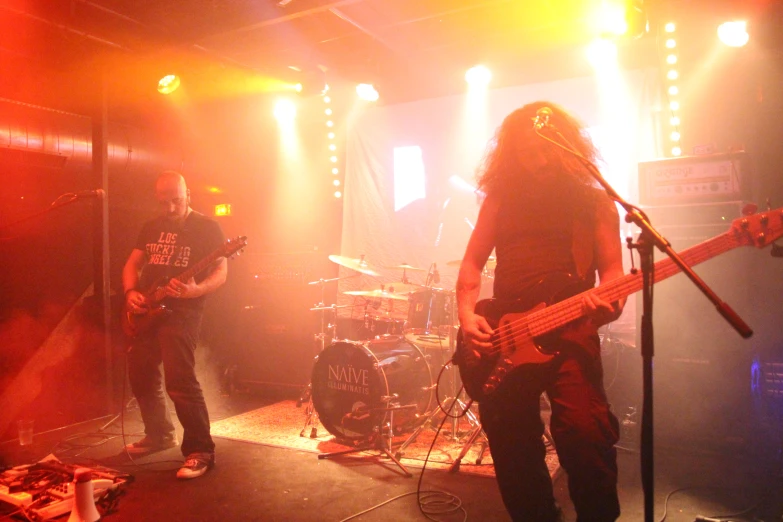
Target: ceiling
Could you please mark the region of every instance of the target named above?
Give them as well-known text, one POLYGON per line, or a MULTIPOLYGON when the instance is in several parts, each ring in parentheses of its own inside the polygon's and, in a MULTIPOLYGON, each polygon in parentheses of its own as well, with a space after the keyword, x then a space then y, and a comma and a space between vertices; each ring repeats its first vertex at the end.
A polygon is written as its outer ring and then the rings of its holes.
MULTIPOLYGON (((477 63, 487 64, 494 72, 493 85, 511 85, 553 77, 572 76, 586 66, 584 59, 573 52, 598 35, 593 13, 602 0, 110 0, 4 0, 0 5, 0 53, 73 71, 100 58, 114 69, 147 81, 173 70, 211 78, 230 69, 246 75, 294 82, 316 80, 376 83, 387 103, 458 92, 463 86, 464 70, 477 63)), ((630 65, 648 65, 655 57, 654 39, 646 37, 624 43, 630 65)), ((696 2, 648 2, 645 9, 650 18, 678 4, 694 9, 696 2)), ((709 2, 711 13, 749 2, 716 0, 709 2)), ((754 0, 753 5, 769 4, 770 0, 754 0)))

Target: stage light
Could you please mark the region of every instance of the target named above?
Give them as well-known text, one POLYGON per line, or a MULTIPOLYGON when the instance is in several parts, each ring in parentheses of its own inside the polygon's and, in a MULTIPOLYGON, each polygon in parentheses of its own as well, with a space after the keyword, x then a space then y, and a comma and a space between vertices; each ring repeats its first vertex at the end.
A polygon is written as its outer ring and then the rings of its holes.
POLYGON ((676 111, 679 110, 680 106, 679 102, 675 100, 672 101, 671 100, 669 106, 672 111, 676 111))
POLYGON ((670 136, 671 140, 676 142, 680 140, 680 133, 676 131, 673 131, 670 136))
POLYGON ((725 22, 718 27, 717 31, 719 39, 726 45, 732 47, 741 47, 747 44, 749 40, 749 35, 747 32, 746 21, 732 21, 730 22, 725 22))
POLYGON ((482 87, 487 86, 491 79, 492 75, 490 70, 486 67, 482 65, 477 65, 467 70, 465 74, 465 79, 469 86, 482 87))
POLYGON ((673 54, 671 54, 667 56, 666 60, 668 64, 673 64, 677 63, 677 56, 673 54))
POLYGON ((334 144, 330 144, 329 146, 329 150, 331 151, 335 151, 336 150, 336 146, 334 144))
POLYGON ((334 124, 333 121, 329 120, 326 122, 326 126, 332 128, 334 124))
POLYGON ((679 94, 679 90, 677 86, 673 85, 669 87, 668 90, 669 95, 670 95, 674 96, 679 94))
POLYGON ((676 43, 675 39, 671 38, 669 39, 667 39, 665 43, 666 48, 672 49, 676 47, 676 43))
POLYGON ((678 146, 676 146, 671 149, 671 151, 673 156, 680 156, 682 153, 682 151, 680 147, 678 146))
POLYGON ((336 163, 338 159, 336 156, 332 156, 331 155, 330 160, 332 163, 336 163))
POLYGON ((680 118, 676 116, 672 116, 670 119, 670 124, 673 126, 679 126, 680 124, 680 118))
POLYGON ((628 30, 628 26, 626 6, 616 3, 603 3, 600 9, 597 13, 597 26, 600 34, 609 34, 619 36, 626 34, 628 30))
POLYGON ((293 101, 288 99, 281 99, 276 102, 273 113, 278 122, 290 122, 294 120, 296 116, 296 107, 293 101))
POLYGON ((333 139, 335 138, 335 133, 333 132, 329 132, 328 135, 328 139, 332 140, 333 139))
POLYGON ((220 204, 215 206, 214 215, 220 217, 227 216, 231 216, 231 204, 220 204))
POLYGON ((674 32, 676 27, 674 22, 669 22, 665 24, 664 28, 665 32, 669 33, 673 33, 674 32))
POLYGON ((339 173, 339 169, 335 167, 336 168, 332 168, 332 174, 334 175, 338 175, 339 173))
POLYGON ((335 179, 334 181, 333 179, 333 185, 336 186, 340 186, 341 184, 340 180, 335 179))
POLYGON ((323 100, 324 100, 325 103, 330 103, 331 99, 329 96, 324 96, 323 100))
POLYGON ((342 193, 340 191, 337 191, 333 193, 335 198, 340 198, 342 197, 342 193))
POLYGON ((167 75, 160 79, 157 89, 159 93, 165 94, 169 94, 173 92, 180 86, 181 82, 180 78, 176 75, 170 74, 172 75, 167 75))
POLYGON ((667 78, 670 80, 676 80, 679 76, 678 72, 676 70, 672 69, 673 70, 669 70, 667 74, 667 78))
POLYGON ((325 113, 327 116, 332 115, 332 111, 333 112, 330 108, 327 108, 325 111, 325 113))
POLYGON ((301 93, 303 89, 303 85, 300 83, 298 83, 294 85, 294 89, 297 93, 301 93))
POLYGON ((617 48, 614 42, 603 38, 595 39, 588 47, 587 52, 588 59, 594 68, 599 69, 616 62, 617 54, 617 48))
POLYGON ((372 84, 358 84, 356 88, 356 92, 360 99, 367 101, 377 101, 379 98, 379 94, 372 84))

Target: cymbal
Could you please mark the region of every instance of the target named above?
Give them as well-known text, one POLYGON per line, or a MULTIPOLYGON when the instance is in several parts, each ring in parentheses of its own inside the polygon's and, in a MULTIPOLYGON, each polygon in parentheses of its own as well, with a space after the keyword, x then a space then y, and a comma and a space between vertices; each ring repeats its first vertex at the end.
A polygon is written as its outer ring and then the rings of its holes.
POLYGON ((334 304, 332 305, 317 306, 309 309, 311 311, 332 310, 333 310, 350 307, 353 305, 336 305, 334 304))
MULTIPOLYGON (((494 256, 490 256, 485 264, 485 268, 490 269, 494 269, 497 264, 496 258, 494 256)), ((455 266, 459 267, 463 261, 460 259, 458 260, 453 260, 446 263, 447 266, 455 266)))
POLYGON ((347 291, 342 293, 348 295, 372 298, 377 298, 397 300, 402 300, 406 301, 410 298, 405 294, 401 294, 384 291, 384 290, 377 289, 375 290, 369 290, 347 291))
POLYGON ((389 269, 401 269, 413 271, 427 271, 427 269, 415 267, 407 264, 399 264, 401 265, 390 266, 386 266, 382 268, 389 269))
POLYGON ((337 264, 370 276, 379 276, 379 273, 370 268, 363 256, 358 259, 335 255, 328 255, 329 260, 337 264))

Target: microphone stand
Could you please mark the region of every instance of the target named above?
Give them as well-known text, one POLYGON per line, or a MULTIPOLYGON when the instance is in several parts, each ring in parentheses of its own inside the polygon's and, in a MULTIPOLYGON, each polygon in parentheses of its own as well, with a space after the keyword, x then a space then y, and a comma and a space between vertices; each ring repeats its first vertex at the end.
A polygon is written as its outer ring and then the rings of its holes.
POLYGON ((672 248, 670 243, 653 227, 645 213, 639 208, 623 199, 603 177, 597 167, 574 148, 572 144, 548 121, 552 112, 545 107, 538 111, 533 127, 538 136, 571 154, 580 160, 594 179, 602 186, 612 200, 620 204, 626 212, 625 222, 633 223, 641 229, 641 233, 636 243, 628 241, 629 248, 635 248, 639 252, 643 281, 643 308, 641 326, 641 353, 643 361, 643 393, 641 447, 641 464, 644 505, 645 522, 654 522, 653 427, 653 369, 654 341, 652 315, 654 272, 654 247, 666 254, 713 304, 724 319, 744 338, 749 338, 753 333, 749 326, 690 268, 672 248), (565 145, 543 134, 543 128, 552 129, 556 135, 565 145))

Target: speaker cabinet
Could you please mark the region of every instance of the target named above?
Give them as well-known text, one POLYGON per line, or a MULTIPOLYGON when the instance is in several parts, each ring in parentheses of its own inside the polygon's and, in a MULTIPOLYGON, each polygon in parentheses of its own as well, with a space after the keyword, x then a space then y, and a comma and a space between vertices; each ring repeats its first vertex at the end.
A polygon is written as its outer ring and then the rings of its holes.
MULTIPOLYGON (((740 444, 747 439, 750 417, 750 388, 753 347, 751 342, 742 338, 719 314, 711 303, 683 273, 654 285, 653 319, 655 347, 653 379, 654 384, 655 430, 658 437, 670 442, 715 445, 740 444)), ((646 210, 652 221, 678 252, 728 230, 732 220, 740 216, 740 202, 688 206, 652 207, 646 210)), ((695 271, 719 297, 741 316, 746 318, 752 312, 751 291, 751 256, 758 254, 751 248, 744 247, 730 251, 694 267, 695 271)), ((641 291, 637 294, 637 346, 640 346, 641 291)), ((656 262, 665 256, 656 251, 656 262)))

